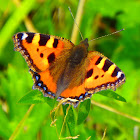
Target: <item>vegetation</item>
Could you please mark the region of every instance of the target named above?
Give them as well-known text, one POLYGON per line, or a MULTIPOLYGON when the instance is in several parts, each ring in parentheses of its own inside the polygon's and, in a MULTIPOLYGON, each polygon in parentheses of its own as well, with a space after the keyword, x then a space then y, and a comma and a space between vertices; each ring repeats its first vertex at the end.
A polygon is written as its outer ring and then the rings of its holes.
MULTIPOLYGON (((125 31, 123 31, 114 35, 90 42, 90 46, 89 50, 97 50, 113 61, 126 74, 126 83, 117 89, 115 93, 109 90, 101 93, 94 94, 91 99, 86 100, 80 104, 77 108, 67 105, 63 105, 57 106, 58 102, 52 99, 43 96, 41 92, 37 90, 32 91, 32 87, 33 83, 31 75, 28 72, 28 67, 25 61, 19 52, 15 52, 12 37, 15 33, 25 31, 36 32, 64 37, 71 40, 72 29, 74 21, 67 7, 70 6, 73 14, 75 17, 79 1, 71 0, 72 1, 44 0, 25 0, 21 1, 15 0, 0 0, 0 139, 4 140, 9 139, 26 140, 35 139, 44 139, 55 140, 60 138, 69 139, 78 139, 83 140, 87 139, 96 140, 100 139, 109 140, 133 140, 140 140, 140 46, 140 20, 139 16, 140 10, 140 2, 135 0, 126 0, 122 1, 108 0, 88 0, 84 2, 83 14, 79 26, 81 32, 84 38, 88 38, 90 40, 113 32, 125 28, 125 31)), ((75 43, 78 44, 81 39, 79 34, 75 43)))

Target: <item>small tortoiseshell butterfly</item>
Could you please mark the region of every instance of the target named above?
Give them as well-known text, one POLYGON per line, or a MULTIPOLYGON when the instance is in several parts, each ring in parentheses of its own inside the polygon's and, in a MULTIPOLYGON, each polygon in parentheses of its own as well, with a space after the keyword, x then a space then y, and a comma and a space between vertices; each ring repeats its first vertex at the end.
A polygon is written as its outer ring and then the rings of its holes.
POLYGON ((88 52, 88 46, 89 46, 87 37, 85 40, 81 41, 79 45, 75 45, 70 41, 66 39, 59 37, 51 35, 46 35, 38 33, 21 32, 14 35, 13 38, 15 46, 15 50, 20 52, 23 56, 28 64, 30 70, 29 70, 33 78, 34 82, 33 89, 38 89, 42 91, 45 97, 47 96, 52 98, 56 97, 58 101, 68 98, 71 99, 76 99, 74 100, 69 100, 65 103, 71 103, 76 106, 79 101, 83 101, 85 99, 90 98, 93 93, 98 92, 102 90, 111 89, 115 90, 120 85, 125 82, 125 76, 123 72, 113 63, 110 60, 100 53, 95 51, 88 52))

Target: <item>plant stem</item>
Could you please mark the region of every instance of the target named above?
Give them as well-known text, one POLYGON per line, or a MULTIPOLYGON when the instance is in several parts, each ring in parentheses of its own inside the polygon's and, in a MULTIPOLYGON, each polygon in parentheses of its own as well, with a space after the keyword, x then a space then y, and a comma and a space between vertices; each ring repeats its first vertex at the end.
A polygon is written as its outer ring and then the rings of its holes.
POLYGON ((102 104, 98 102, 96 102, 92 100, 91 99, 91 103, 97 106, 107 110, 115 113, 122 116, 130 119, 139 123, 140 123, 140 118, 135 117, 125 113, 119 111, 106 105, 102 104))
POLYGON ((66 114, 64 118, 64 119, 60 133, 59 137, 60 139, 61 135, 64 125, 66 121, 66 118, 68 114, 69 108, 70 110, 71 105, 70 104, 66 110, 66 114))
POLYGON ((75 18, 74 26, 73 26, 72 35, 71 35, 71 40, 75 44, 77 39, 77 35, 78 35, 79 29, 77 28, 80 27, 81 19, 82 19, 82 14, 83 14, 83 7, 84 7, 85 0, 79 0, 79 5, 78 5, 77 14, 76 14, 76 18, 75 18), (76 22, 76 23, 75 23, 76 22), (78 27, 77 26, 78 26, 78 27))
POLYGON ((8 139, 10 140, 14 140, 23 126, 26 120, 30 114, 32 110, 35 105, 36 104, 32 104, 26 113, 23 118, 17 126, 15 130, 12 134, 10 138, 8 139))

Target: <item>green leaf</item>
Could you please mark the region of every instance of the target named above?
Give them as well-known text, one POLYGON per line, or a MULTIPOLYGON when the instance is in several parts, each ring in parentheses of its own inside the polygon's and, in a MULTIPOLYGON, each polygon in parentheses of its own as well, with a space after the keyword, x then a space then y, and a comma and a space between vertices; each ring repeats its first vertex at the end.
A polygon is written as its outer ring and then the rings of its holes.
POLYGON ((85 100, 85 101, 80 103, 78 114, 77 124, 80 125, 87 117, 89 113, 90 109, 91 100, 89 99, 85 100))
POLYGON ((68 111, 68 113, 66 117, 66 120, 69 130, 71 136, 75 136, 75 120, 74 113, 72 107, 72 105, 68 111))
POLYGON ((66 111, 69 105, 70 104, 65 104, 67 105, 62 105, 64 115, 66 115, 66 111))
POLYGON ((125 98, 124 98, 118 94, 110 90, 104 90, 97 93, 98 94, 111 98, 124 102, 126 102, 125 98))
POLYGON ((40 103, 44 102, 43 96, 41 92, 37 90, 34 90, 30 92, 21 98, 18 102, 18 103, 22 103, 33 104, 40 103))
POLYGON ((37 90, 33 90, 21 98, 18 102, 19 103, 31 104, 44 103, 46 102, 50 107, 53 107, 54 105, 55 100, 48 97, 44 97, 42 93, 40 92, 42 91, 37 90))
POLYGON ((0 136, 4 137, 5 139, 9 139, 8 138, 11 133, 10 125, 8 125, 10 122, 7 117, 5 113, 5 111, 4 113, 2 109, 0 105, 0 117, 1 115, 0 120, 0 136))

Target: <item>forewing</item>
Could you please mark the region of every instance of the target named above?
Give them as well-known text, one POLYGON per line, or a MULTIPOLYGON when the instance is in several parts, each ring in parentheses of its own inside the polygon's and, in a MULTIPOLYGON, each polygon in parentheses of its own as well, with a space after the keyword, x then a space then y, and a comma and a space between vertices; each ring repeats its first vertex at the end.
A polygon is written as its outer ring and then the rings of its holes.
POLYGON ((54 62, 64 49, 69 49, 74 46, 70 41, 60 37, 50 35, 46 35, 38 33, 21 32, 14 35, 13 38, 15 46, 15 50, 20 52, 23 56, 28 64, 29 68, 36 72, 44 71, 54 62))

